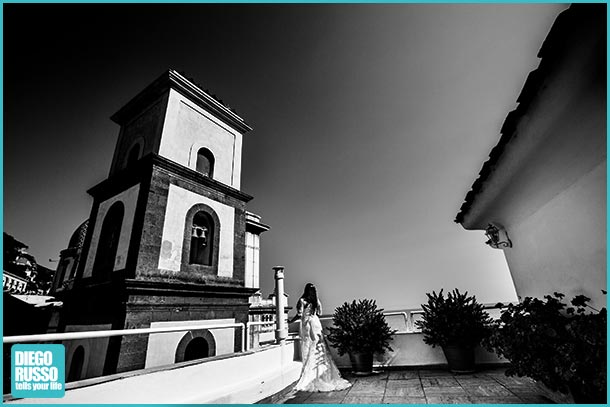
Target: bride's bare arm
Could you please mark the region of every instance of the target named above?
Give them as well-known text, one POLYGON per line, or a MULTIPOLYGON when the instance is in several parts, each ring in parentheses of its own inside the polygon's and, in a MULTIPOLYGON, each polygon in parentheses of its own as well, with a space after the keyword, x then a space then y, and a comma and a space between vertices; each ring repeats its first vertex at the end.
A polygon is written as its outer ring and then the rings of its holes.
POLYGON ((291 323, 301 318, 303 309, 303 303, 302 299, 298 299, 300 300, 297 302, 296 310, 297 312, 293 318, 288 321, 290 323, 291 323))

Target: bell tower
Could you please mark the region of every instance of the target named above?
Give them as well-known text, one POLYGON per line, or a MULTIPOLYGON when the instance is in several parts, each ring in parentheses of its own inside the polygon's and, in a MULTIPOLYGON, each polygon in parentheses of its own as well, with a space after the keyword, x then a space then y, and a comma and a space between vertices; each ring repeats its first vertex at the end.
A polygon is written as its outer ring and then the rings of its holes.
MULTIPOLYGON (((258 269, 252 270, 250 258, 258 255, 258 235, 269 228, 257 216, 246 212, 246 204, 252 197, 240 191, 242 136, 252 129, 233 111, 194 82, 174 70, 168 70, 131 100, 110 118, 121 127, 108 178, 88 191, 93 198, 93 204, 74 280, 62 293, 64 308, 59 327, 61 331, 141 328, 203 323, 248 322, 248 299, 257 289, 258 281, 252 283, 252 274, 258 276, 258 269)), ((211 356, 236 351, 241 345, 241 331, 210 329, 196 332, 118 337, 102 340, 85 340, 81 345, 89 351, 89 371, 80 378, 178 362, 192 355, 211 356)), ((70 357, 76 350, 78 343, 67 344, 67 369, 70 370, 70 357)))

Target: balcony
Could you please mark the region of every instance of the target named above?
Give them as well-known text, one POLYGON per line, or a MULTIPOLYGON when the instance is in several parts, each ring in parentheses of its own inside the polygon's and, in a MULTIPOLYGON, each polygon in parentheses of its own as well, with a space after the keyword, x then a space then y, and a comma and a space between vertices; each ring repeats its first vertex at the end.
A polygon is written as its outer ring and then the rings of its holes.
MULTIPOLYGON (((351 388, 343 391, 326 393, 294 393, 292 389, 299 377, 301 368, 298 339, 294 334, 280 344, 262 345, 252 337, 266 322, 208 325, 206 329, 239 330, 247 341, 242 342, 241 351, 217 356, 85 379, 67 383, 65 397, 58 399, 16 399, 6 394, 3 401, 10 404, 45 403, 122 403, 172 404, 213 403, 269 403, 308 404, 329 403, 340 404, 381 403, 420 404, 455 403, 551 403, 549 396, 530 379, 506 377, 504 371, 505 362, 481 349, 477 351, 478 373, 470 375, 453 375, 444 369, 445 360, 442 352, 423 343, 423 336, 415 328, 414 322, 418 317, 420 310, 405 310, 385 313, 389 322, 398 331, 391 344, 395 351, 378 356, 375 362, 376 373, 367 377, 357 377, 349 373, 349 361, 347 357, 339 357, 333 348, 331 353, 345 377, 354 384, 351 388)), ((79 332, 4 338, 5 344, 38 341, 67 341, 86 338, 99 339, 115 336, 152 335, 166 334, 182 330, 198 330, 201 326, 186 326, 179 327, 135 329, 119 331, 79 332)), ((333 322, 329 316, 320 318, 326 327, 333 322)))
POLYGON ((528 378, 505 377, 504 368, 486 368, 474 374, 454 375, 445 370, 437 369, 418 369, 382 371, 367 377, 357 377, 347 373, 343 375, 353 384, 351 388, 343 391, 324 393, 316 393, 298 392, 285 400, 285 404, 457 404, 524 404, 531 403, 540 404, 553 403, 537 385, 534 381, 528 378))

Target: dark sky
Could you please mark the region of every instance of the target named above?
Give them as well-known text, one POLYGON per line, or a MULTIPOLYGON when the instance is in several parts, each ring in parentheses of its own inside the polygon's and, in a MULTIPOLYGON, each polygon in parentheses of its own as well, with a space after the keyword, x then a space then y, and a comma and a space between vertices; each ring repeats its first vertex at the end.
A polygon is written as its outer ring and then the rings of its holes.
POLYGON ((56 259, 76 227, 89 216, 92 201, 85 191, 107 177, 119 128, 108 118, 127 101, 169 67, 184 72, 229 104, 255 129, 244 136, 242 190, 256 197, 248 206, 273 228, 262 236, 261 283, 265 295, 272 291, 272 265, 286 265, 286 285, 292 305, 307 281, 315 282, 328 312, 342 302, 371 297, 387 309, 418 307, 427 291, 457 287, 477 295, 482 302, 512 301, 515 295, 502 252, 485 247, 483 232, 467 232, 452 221, 494 143, 506 114, 513 109, 527 74, 538 65, 537 53, 557 14, 568 5, 417 5, 413 4, 373 5, 26 5, 4 4, 4 230, 27 244, 40 263, 55 268, 47 259, 56 259))

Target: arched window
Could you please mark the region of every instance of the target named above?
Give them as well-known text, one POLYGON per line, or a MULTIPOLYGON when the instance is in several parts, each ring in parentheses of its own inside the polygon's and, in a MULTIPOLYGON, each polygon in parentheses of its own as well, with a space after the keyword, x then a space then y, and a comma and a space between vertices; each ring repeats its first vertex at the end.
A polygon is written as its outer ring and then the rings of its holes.
POLYGON ((212 217, 206 211, 198 211, 193 218, 191 228, 191 236, 189 260, 189 264, 212 265, 212 257, 214 241, 214 223, 212 217))
POLYGON ((73 279, 75 276, 77 269, 77 265, 78 265, 77 261, 71 261, 69 265, 70 273, 69 271, 68 279, 73 279))
POLYGON ((66 382, 70 382, 80 380, 82 377, 82 371, 84 363, 84 350, 83 346, 78 346, 74 352, 72 358, 68 375, 66 382))
POLYGON ((180 270, 194 274, 191 276, 215 275, 218 271, 221 225, 220 220, 213 208, 203 203, 197 203, 190 208, 185 215, 183 240, 182 243, 182 252, 180 270))
POLYGON ((97 251, 92 272, 93 276, 101 278, 109 276, 113 272, 124 213, 124 206, 122 202, 115 202, 110 208, 106 214, 102 226, 98 242, 97 251))
POLYGON ((177 345, 175 353, 175 362, 177 363, 187 361, 200 359, 216 355, 216 342, 213 335, 207 330, 197 330, 195 331, 190 331, 184 335, 177 345))
POLYGON ((68 269, 70 268, 71 264, 69 258, 65 258, 60 260, 58 267, 55 274, 54 283, 54 289, 62 288, 62 285, 69 275, 68 269))
POLYGON ((209 356, 209 347, 207 341, 202 337, 197 337, 190 341, 185 349, 184 356, 184 361, 188 361, 200 359, 205 358, 209 356))
POLYGON ((127 162, 127 167, 131 166, 133 164, 138 161, 140 154, 140 147, 139 143, 135 143, 131 148, 128 155, 127 162))
POLYGON ((214 164, 215 160, 213 154, 209 149, 205 148, 200 148, 197 155, 196 171, 201 173, 211 178, 213 177, 214 164))

